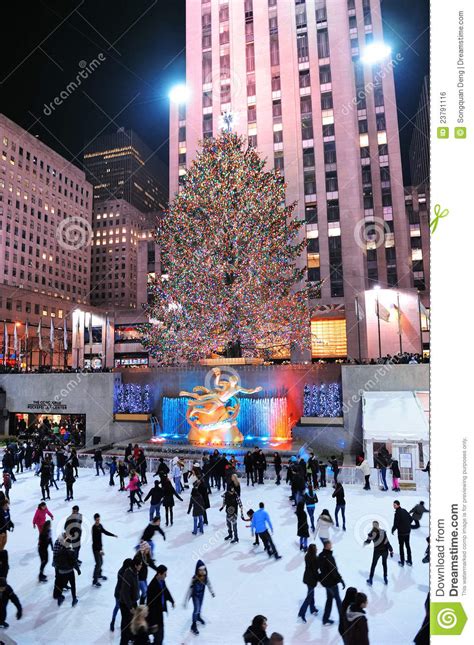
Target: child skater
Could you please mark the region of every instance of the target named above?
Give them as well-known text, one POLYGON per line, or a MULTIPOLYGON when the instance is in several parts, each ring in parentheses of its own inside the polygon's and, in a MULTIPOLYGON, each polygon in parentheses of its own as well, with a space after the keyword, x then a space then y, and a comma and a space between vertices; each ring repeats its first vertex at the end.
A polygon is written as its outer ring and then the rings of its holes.
POLYGON ((195 569, 195 574, 192 579, 186 597, 184 606, 186 607, 188 601, 192 598, 193 606, 192 623, 191 630, 195 635, 199 634, 196 623, 197 621, 204 625, 205 623, 201 616, 201 611, 206 587, 208 587, 213 598, 215 594, 210 583, 206 566, 202 560, 198 560, 195 569))

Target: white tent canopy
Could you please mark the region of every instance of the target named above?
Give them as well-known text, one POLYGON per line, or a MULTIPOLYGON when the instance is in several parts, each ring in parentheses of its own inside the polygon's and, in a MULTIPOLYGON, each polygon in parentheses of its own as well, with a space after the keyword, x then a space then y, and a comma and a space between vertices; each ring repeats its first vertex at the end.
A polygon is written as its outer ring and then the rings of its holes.
POLYGON ((429 442, 429 423, 426 409, 428 398, 426 392, 401 391, 384 391, 382 392, 364 392, 362 400, 362 420, 364 440, 384 442, 392 441, 429 442))

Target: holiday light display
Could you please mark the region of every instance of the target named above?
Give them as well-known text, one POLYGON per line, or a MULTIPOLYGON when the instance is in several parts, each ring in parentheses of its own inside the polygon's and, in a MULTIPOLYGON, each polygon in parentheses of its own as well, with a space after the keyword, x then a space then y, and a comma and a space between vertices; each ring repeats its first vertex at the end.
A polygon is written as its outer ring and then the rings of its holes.
POLYGON ((147 413, 151 412, 151 398, 149 385, 131 384, 124 384, 120 383, 115 386, 114 395, 114 413, 147 413))
POLYGON ((303 416, 308 417, 338 417, 342 416, 342 391, 340 383, 335 383, 323 384, 304 385, 303 416))
POLYGON ((239 379, 235 374, 222 378, 220 368, 214 368, 212 372, 215 385, 211 389, 201 386, 194 387, 192 393, 184 391, 180 392, 180 396, 189 397, 186 417, 191 427, 188 437, 189 442, 198 442, 203 439, 207 442, 214 441, 221 443, 238 443, 243 441, 243 436, 236 423, 240 408, 240 403, 237 397, 238 393, 251 394, 261 391, 261 387, 250 389, 243 388, 239 383, 239 379))
POLYGON ((182 189, 159 224, 155 240, 160 246, 167 280, 156 279, 152 286, 152 304, 146 309, 150 322, 143 326, 143 344, 161 364, 172 364, 197 360, 216 353, 245 357, 266 356, 273 350, 310 347, 309 315, 303 269, 297 268, 297 261, 305 246, 305 240, 299 241, 302 222, 293 216, 296 204, 285 206, 285 187, 278 170, 264 170, 265 164, 253 147, 246 148, 245 139, 231 132, 226 132, 215 139, 206 139, 201 150, 184 177, 182 189))

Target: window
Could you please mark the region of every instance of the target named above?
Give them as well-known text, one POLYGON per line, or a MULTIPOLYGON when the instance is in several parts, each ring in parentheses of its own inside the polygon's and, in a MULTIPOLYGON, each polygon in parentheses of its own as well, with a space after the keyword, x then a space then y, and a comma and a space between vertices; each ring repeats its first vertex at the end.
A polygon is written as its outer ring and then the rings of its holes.
POLYGON ((317 206, 315 205, 308 205, 305 209, 305 219, 307 224, 313 224, 317 223, 318 219, 317 212, 317 206))
POLYGON ((204 115, 203 120, 203 133, 210 133, 212 134, 213 125, 212 120, 212 114, 207 114, 209 115, 204 115))
POLYGON ((308 37, 306 33, 302 34, 297 34, 297 45, 298 59, 299 63, 309 61, 308 41, 308 37))
POLYGON ((328 65, 324 65, 319 68, 320 80, 320 84, 322 85, 324 84, 331 83, 331 73, 330 66, 328 65))
POLYGON ((275 101, 273 101, 272 109, 273 117, 281 117, 282 113, 282 108, 280 99, 275 101))
POLYGON ((318 56, 320 59, 324 58, 328 58, 330 54, 329 49, 329 42, 328 31, 325 29, 317 31, 318 56))
POLYGON ((246 45, 246 71, 249 72, 254 72, 255 70, 255 63, 254 44, 252 43, 246 45))
POLYGON ((335 192, 338 190, 338 186, 337 175, 334 171, 330 173, 326 173, 326 192, 335 192))
POLYGON ((315 161, 314 148, 310 147, 312 148, 307 148, 303 149, 303 166, 306 167, 314 167, 315 163, 315 161))
POLYGON ((303 70, 299 72, 299 87, 302 88, 306 87, 310 87, 311 82, 310 79, 310 71, 308 70, 303 70))
POLYGON ((339 221, 340 217, 339 206, 338 200, 328 200, 327 205, 327 222, 335 222, 339 221))
POLYGON ((271 80, 272 86, 272 90, 273 92, 280 91, 281 87, 281 82, 280 75, 275 75, 273 76, 272 77, 272 82, 271 80))
POLYGON ((328 142, 324 143, 324 158, 325 164, 332 164, 336 163, 336 145, 334 141, 330 142, 328 142))
POLYGON ((302 115, 307 114, 311 114, 312 111, 311 96, 307 95, 309 96, 303 96, 300 98, 301 112, 302 115))
POLYGON ((212 81, 212 52, 208 51, 204 51, 202 57, 202 68, 203 82, 204 84, 208 83, 212 81))
MULTIPOLYGON (((275 154, 274 163, 274 167, 281 172, 284 170, 284 160, 283 153, 280 152, 275 154)), ((281 132, 280 130, 280 134, 282 134, 281 132)), ((274 133, 274 135, 276 134, 278 133, 274 133)))
POLYGON ((283 132, 282 130, 278 130, 273 132, 273 140, 274 144, 282 143, 283 141, 283 132))
POLYGON ((307 195, 316 194, 316 184, 315 175, 314 171, 304 171, 304 194, 307 195))
POLYGON ((277 66, 280 64, 279 55, 279 46, 278 35, 270 35, 270 61, 272 66, 277 66))
POLYGON ((333 93, 329 92, 327 93, 323 93, 321 96, 321 109, 324 110, 332 109, 333 107, 333 103, 332 94, 333 93))
POLYGON ((252 106, 248 106, 248 122, 255 122, 256 120, 256 105, 250 105, 252 106))
POLYGON ((250 96, 254 96, 256 95, 256 91, 255 76, 254 74, 251 74, 247 76, 247 95, 250 96))
POLYGON ((302 139, 304 140, 308 140, 313 139, 313 129, 312 118, 309 114, 309 116, 303 116, 301 121, 302 127, 302 139))

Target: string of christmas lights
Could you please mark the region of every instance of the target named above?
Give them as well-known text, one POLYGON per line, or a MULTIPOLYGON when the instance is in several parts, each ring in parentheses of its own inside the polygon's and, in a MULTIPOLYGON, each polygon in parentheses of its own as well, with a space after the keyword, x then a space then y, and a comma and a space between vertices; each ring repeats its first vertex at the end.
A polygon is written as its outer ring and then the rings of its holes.
POLYGON ((304 385, 303 414, 306 417, 342 417, 342 389, 340 383, 331 383, 327 385, 323 383, 322 384, 304 385))

